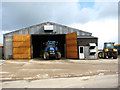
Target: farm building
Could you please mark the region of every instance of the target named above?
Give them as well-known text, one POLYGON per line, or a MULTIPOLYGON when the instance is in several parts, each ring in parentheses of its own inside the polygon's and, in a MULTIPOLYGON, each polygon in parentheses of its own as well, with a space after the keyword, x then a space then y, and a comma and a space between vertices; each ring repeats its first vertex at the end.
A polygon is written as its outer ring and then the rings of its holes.
POLYGON ((0 44, 0 59, 3 58, 3 44, 0 44))
POLYGON ((97 59, 98 43, 98 39, 97 37, 93 37, 91 33, 76 29, 66 26, 58 24, 51 22, 47 22, 43 23, 35 25, 25 28, 8 33, 4 34, 4 59, 23 59, 40 58, 42 54, 43 53, 41 53, 44 48, 44 47, 43 43, 49 41, 47 40, 53 41, 57 41, 58 43, 58 47, 60 50, 62 58, 85 59, 97 59))

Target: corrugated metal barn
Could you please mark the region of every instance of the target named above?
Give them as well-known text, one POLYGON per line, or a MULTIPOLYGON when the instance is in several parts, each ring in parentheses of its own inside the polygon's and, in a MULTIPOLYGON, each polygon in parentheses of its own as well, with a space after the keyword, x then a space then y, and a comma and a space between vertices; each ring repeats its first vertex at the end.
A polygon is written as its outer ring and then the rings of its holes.
POLYGON ((0 59, 4 58, 3 57, 3 46, 4 48, 3 44, 0 44, 0 59))
POLYGON ((41 52, 42 51, 44 47, 43 47, 42 43, 47 41, 50 40, 57 41, 58 43, 58 48, 59 48, 63 58, 71 58, 88 59, 97 59, 98 42, 98 38, 97 37, 93 37, 91 33, 76 29, 72 28, 71 28, 67 26, 62 25, 51 22, 46 22, 44 23, 43 23, 18 30, 8 33, 4 34, 4 59, 27 59, 36 58, 40 58, 41 52))

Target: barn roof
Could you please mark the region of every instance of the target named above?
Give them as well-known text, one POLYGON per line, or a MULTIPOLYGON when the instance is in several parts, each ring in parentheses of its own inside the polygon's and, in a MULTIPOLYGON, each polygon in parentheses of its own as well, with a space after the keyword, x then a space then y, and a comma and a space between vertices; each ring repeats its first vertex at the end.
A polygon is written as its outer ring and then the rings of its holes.
POLYGON ((79 36, 76 38, 97 38, 99 37, 89 36, 79 36))
POLYGON ((55 23, 51 22, 43 22, 45 23, 35 24, 37 25, 32 25, 28 27, 23 28, 13 31, 12 31, 8 33, 3 34, 6 35, 19 31, 23 29, 29 28, 43 24, 49 23, 55 25, 59 25, 60 26, 69 28, 75 30, 82 32, 87 33, 92 35, 92 33, 81 30, 74 28, 68 26, 55 23))

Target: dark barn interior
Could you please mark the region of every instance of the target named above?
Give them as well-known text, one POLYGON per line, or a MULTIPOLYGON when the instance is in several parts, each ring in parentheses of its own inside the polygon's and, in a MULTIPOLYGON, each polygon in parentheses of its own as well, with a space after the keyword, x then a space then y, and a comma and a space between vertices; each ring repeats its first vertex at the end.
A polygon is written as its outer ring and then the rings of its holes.
POLYGON ((61 52, 61 56, 64 57, 65 57, 65 34, 57 34, 55 35, 34 35, 30 36, 32 37, 33 53, 33 58, 42 58, 43 54, 44 49, 45 51, 45 44, 43 44, 49 40, 50 41, 54 41, 58 42, 58 45, 57 46, 60 52, 61 52))

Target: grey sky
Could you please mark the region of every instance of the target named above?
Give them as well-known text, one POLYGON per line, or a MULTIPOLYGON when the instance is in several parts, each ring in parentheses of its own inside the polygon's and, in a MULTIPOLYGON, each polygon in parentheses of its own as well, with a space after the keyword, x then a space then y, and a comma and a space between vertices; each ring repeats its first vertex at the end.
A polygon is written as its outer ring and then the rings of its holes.
MULTIPOLYGON (((12 30, 20 28, 34 24, 43 22, 48 21, 50 21, 62 24, 69 25, 75 23, 84 23, 88 22, 92 20, 98 20, 108 18, 116 18, 117 16, 117 3, 104 3, 100 2, 92 5, 95 5, 86 8, 82 8, 82 10, 80 6, 81 3, 74 2, 70 3, 66 3, 58 2, 60 3, 44 2, 31 2, 33 3, 28 2, 24 3, 26 2, 9 2, 5 3, 5 1, 2 5, 2 17, 3 21, 2 24, 3 30, 12 30)), ((88 3, 86 2, 89 6, 89 1, 88 3)))
MULTIPOLYGON (((113 20, 118 20, 118 3, 116 2, 83 2, 85 3, 77 2, 69 2, 71 3, 65 2, 67 3, 59 2, 55 2, 57 3, 51 2, 3 2, 2 5, 2 33, 0 33, 1 34, 2 34, 6 31, 10 31, 18 29, 32 25, 37 24, 44 22, 49 21, 65 25, 70 26, 76 24, 80 24, 84 25, 90 22, 104 22, 104 20, 108 20, 106 21, 113 20)), ((90 30, 93 28, 88 27, 90 28, 86 30, 89 32, 96 33, 97 27, 96 26, 96 30, 90 30)), ((103 27, 101 31, 101 32, 108 31, 103 27)), ((113 37, 116 43, 118 35, 117 37, 113 37)), ((108 32, 109 37, 107 38, 113 38, 111 37, 108 32)), ((100 39, 100 41, 104 42, 104 40, 100 39)), ((2 41, 1 39, 0 44, 2 41)), ((81 29, 80 26, 79 29, 81 29)), ((116 31, 118 30, 114 30, 116 31)), ((113 32, 110 33, 113 33, 114 31, 113 32)), ((94 34, 96 35, 98 34, 94 34)), ((100 38, 99 36, 98 38, 100 38)))

